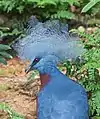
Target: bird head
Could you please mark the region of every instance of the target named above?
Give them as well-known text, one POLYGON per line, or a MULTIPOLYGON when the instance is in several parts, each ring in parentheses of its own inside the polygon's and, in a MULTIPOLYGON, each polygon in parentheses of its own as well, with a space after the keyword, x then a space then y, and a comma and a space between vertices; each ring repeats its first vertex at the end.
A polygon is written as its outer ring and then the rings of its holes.
POLYGON ((34 69, 38 70, 40 72, 44 73, 51 69, 51 66, 55 66, 58 62, 59 60, 62 61, 70 59, 75 59, 79 56, 83 54, 85 50, 82 44, 81 45, 79 39, 80 38, 71 36, 68 32, 68 25, 60 22, 59 20, 50 20, 43 23, 38 21, 35 17, 32 17, 31 22, 30 20, 28 28, 26 32, 26 36, 23 38, 16 39, 12 44, 13 49, 17 52, 18 57, 24 60, 28 60, 31 62, 28 68, 27 68, 26 72, 28 72, 34 69))
POLYGON ((59 62, 59 58, 57 56, 53 55, 49 55, 42 57, 38 57, 38 56, 34 58, 30 64, 25 70, 26 74, 27 73, 33 70, 37 70, 41 73, 43 74, 47 73, 48 74, 50 72, 51 68, 57 66, 55 65, 59 62))

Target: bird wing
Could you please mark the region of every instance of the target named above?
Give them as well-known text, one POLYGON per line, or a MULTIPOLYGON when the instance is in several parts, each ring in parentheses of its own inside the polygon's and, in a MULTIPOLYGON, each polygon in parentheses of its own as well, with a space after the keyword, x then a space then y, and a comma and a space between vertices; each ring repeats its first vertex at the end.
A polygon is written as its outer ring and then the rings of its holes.
POLYGON ((51 114, 51 117, 57 117, 57 119, 88 119, 88 114, 87 116, 88 112, 87 114, 88 111, 87 108, 86 109, 84 105, 86 105, 84 100, 82 99, 78 99, 77 101, 73 99, 74 100, 68 100, 58 101, 60 100, 56 101, 56 103, 54 105, 54 110, 51 114))
MULTIPOLYGON (((39 111, 38 116, 38 118, 41 119, 88 119, 88 111, 86 107, 83 105, 86 105, 84 100, 80 98, 76 101, 76 99, 74 102, 74 99, 72 100, 73 99, 69 100, 57 100, 55 97, 52 101, 51 98, 53 96, 49 97, 48 98, 49 99, 44 99, 40 101, 39 102, 38 113, 39 111)), ((48 97, 44 97, 46 98, 48 97)))

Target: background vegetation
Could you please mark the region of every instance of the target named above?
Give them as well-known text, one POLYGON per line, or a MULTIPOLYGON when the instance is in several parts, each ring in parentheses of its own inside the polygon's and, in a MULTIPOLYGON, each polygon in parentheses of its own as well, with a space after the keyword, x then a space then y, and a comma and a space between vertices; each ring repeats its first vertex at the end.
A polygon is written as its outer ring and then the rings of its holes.
MULTIPOLYGON (((90 112, 89 110, 90 117, 92 117, 96 119, 100 119, 100 0, 0 0, 0 44, 1 42, 0 46, 0 62, 6 64, 6 59, 8 58, 12 58, 10 54, 7 53, 7 50, 11 50, 9 46, 12 41, 16 39, 19 35, 22 35, 25 29, 25 24, 28 18, 32 15, 36 15, 39 20, 44 21, 50 19, 59 19, 69 24, 69 28, 74 30, 70 30, 73 32, 78 34, 83 42, 84 46, 87 50, 83 57, 84 60, 80 60, 80 62, 76 60, 75 62, 71 62, 67 61, 62 64, 62 66, 66 67, 67 71, 66 74, 77 79, 79 79, 78 81, 84 86, 87 91, 88 95, 89 104, 90 112), (88 27, 92 27, 89 31, 88 27), (83 26, 81 27, 79 29, 79 26, 83 26), (91 29, 94 28, 94 31, 91 29), (6 44, 7 45, 2 45, 2 44, 6 44)), ((0 108, 8 112, 9 108, 1 104, 0 108)), ((14 119, 12 115, 12 110, 11 113, 9 113, 11 118, 14 119)), ((20 119, 21 117, 17 118, 15 119, 20 119)))

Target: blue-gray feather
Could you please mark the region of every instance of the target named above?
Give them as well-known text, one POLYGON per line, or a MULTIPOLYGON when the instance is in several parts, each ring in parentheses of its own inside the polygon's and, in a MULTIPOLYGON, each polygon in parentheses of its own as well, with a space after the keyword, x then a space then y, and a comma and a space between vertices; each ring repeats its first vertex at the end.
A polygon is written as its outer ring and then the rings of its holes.
POLYGON ((55 20, 44 22, 45 23, 40 22, 33 16, 29 22, 28 23, 28 29, 26 31, 26 37, 22 39, 16 40, 17 41, 13 43, 12 47, 17 51, 18 55, 21 59, 27 59, 31 61, 34 57, 39 56, 43 56, 41 57, 52 54, 57 56, 61 59, 59 60, 71 59, 75 58, 80 55, 84 52, 84 49, 82 45, 80 45, 79 38, 77 37, 70 37, 69 33, 68 32, 68 25, 60 22, 59 20, 55 20))

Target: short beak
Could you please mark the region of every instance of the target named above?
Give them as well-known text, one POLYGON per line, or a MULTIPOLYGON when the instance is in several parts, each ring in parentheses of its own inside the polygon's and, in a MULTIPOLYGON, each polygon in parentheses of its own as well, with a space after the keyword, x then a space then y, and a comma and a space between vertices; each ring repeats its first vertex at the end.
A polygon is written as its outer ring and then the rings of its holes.
POLYGON ((31 66, 29 66, 25 69, 25 73, 28 74, 31 70, 31 66))

